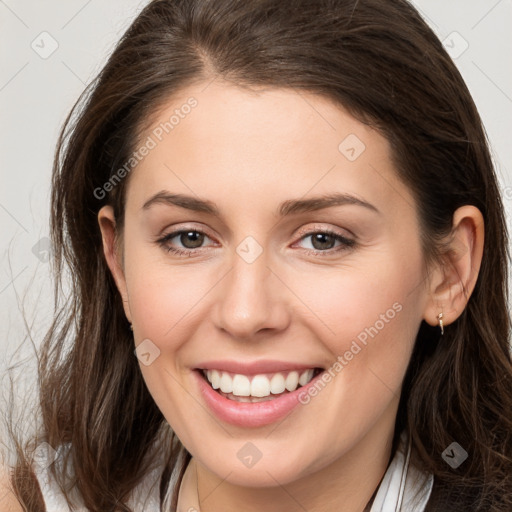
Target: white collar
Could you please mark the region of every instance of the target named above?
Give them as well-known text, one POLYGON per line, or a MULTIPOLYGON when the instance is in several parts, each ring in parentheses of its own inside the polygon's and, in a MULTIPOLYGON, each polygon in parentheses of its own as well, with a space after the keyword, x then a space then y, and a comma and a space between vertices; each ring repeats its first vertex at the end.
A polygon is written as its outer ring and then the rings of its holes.
POLYGON ((411 463, 411 440, 405 429, 401 434, 396 452, 382 480, 371 508, 369 512, 423 512, 431 495, 433 484, 433 475, 420 470, 411 463))

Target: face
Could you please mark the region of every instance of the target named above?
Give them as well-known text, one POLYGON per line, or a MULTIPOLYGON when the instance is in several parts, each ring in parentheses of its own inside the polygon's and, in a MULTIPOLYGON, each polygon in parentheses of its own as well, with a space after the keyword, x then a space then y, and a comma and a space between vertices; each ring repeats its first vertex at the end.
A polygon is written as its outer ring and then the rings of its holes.
MULTIPOLYGON (((141 370, 153 398, 184 445, 203 467, 233 483, 251 486, 286 484, 324 469, 355 452, 368 439, 388 441, 394 426, 402 382, 427 302, 418 218, 413 196, 395 173, 387 140, 323 97, 284 89, 250 90, 215 82, 182 90, 160 110, 140 142, 150 149, 129 176, 122 247, 116 279, 128 319, 132 322, 141 370)), ((99 215, 112 215, 107 207, 99 215)))

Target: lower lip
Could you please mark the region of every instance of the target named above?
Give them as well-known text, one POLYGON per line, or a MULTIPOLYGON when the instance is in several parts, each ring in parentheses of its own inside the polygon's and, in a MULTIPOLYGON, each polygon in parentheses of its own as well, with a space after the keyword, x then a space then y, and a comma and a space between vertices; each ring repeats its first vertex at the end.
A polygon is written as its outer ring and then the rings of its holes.
POLYGON ((194 370, 198 383, 200 391, 207 405, 218 418, 228 423, 242 427, 259 427, 271 424, 283 418, 291 412, 298 405, 302 403, 299 400, 299 395, 308 392, 308 388, 314 385, 317 379, 322 377, 322 373, 320 373, 311 380, 307 385, 303 386, 292 392, 287 393, 274 399, 261 402, 239 402, 225 398, 212 388, 205 378, 200 370, 194 370))

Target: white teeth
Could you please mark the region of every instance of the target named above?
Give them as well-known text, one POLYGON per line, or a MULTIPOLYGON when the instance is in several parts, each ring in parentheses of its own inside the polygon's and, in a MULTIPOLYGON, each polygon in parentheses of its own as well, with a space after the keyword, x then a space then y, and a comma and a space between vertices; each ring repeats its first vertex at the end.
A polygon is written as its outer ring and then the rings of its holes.
POLYGON ((208 378, 212 384, 213 389, 219 389, 220 387, 220 375, 218 371, 216 370, 210 370, 209 373, 208 378))
POLYGON ((293 371, 288 374, 288 375, 285 382, 285 386, 288 391, 294 391, 297 387, 299 383, 299 376, 298 372, 294 371, 293 371))
POLYGON ((300 385, 303 386, 305 385, 312 379, 314 370, 312 369, 308 369, 310 370, 307 370, 300 375, 299 382, 300 385))
POLYGON ((270 392, 273 394, 279 394, 284 392, 286 388, 285 387, 285 379, 283 375, 279 373, 278 373, 274 375, 270 381, 270 392))
POLYGON ((219 386, 222 392, 226 393, 230 393, 233 392, 233 382, 231 378, 225 373, 223 373, 220 378, 219 381, 219 386))
POLYGON ((314 369, 307 369, 300 373, 297 371, 291 371, 287 373, 274 373, 270 378, 264 374, 260 374, 256 375, 251 378, 245 375, 239 374, 231 374, 227 372, 222 372, 218 370, 208 370, 204 373, 214 389, 220 389, 223 393, 232 394, 238 397, 257 397, 261 398, 281 394, 286 390, 290 392, 295 391, 299 385, 303 386, 310 382, 314 374, 314 369))
POLYGON ((256 375, 252 380, 250 386, 250 395, 254 397, 262 397, 269 396, 271 392, 271 388, 269 380, 266 376, 262 375, 256 375))
MULTIPOLYGON (((232 380, 232 393, 237 396, 251 396, 251 383, 248 377, 244 375, 236 374, 232 380)), ((223 378, 231 379, 227 373, 223 373, 223 378)))

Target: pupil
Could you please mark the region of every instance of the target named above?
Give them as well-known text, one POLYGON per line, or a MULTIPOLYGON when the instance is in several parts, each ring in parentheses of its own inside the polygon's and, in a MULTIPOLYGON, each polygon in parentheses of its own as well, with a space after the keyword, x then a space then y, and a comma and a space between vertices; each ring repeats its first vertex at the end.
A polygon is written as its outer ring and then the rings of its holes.
POLYGON ((182 233, 180 242, 186 247, 189 248, 193 248, 200 247, 203 240, 203 235, 200 233, 194 231, 183 233, 182 233), (189 243, 192 242, 191 246, 189 243))
POLYGON ((324 233, 318 233, 313 236, 313 246, 317 249, 327 249, 332 248, 332 243, 334 240, 332 236, 328 234, 324 233), (318 241, 320 244, 320 246, 317 246, 318 241), (327 242, 324 240, 327 239, 327 242))

